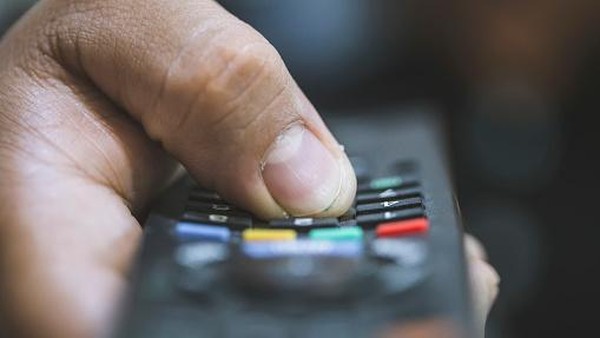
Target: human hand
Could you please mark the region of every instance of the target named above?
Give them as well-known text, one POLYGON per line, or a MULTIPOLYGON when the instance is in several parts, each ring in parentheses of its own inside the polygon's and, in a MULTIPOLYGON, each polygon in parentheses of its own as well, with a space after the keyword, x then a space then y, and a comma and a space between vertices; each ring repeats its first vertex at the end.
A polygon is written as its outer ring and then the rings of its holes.
POLYGON ((356 183, 349 161, 317 113, 290 76, 277 52, 261 35, 210 0, 161 1, 157 0, 47 0, 39 2, 4 38, 0 45, 0 236, 0 323, 11 336, 36 337, 88 337, 102 335, 109 327, 141 229, 137 217, 142 217, 148 202, 168 183, 181 162, 200 184, 217 191, 232 202, 266 218, 294 215, 339 215, 348 208, 354 196, 356 183))

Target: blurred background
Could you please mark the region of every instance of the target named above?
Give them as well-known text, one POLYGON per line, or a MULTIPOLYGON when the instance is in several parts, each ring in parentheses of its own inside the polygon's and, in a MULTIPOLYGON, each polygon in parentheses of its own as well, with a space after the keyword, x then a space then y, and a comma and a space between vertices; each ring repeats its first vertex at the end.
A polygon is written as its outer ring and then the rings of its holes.
MULTIPOLYGON (((223 5, 259 30, 278 48, 292 73, 317 107, 322 110, 368 108, 383 105, 425 103, 439 107, 444 113, 450 136, 448 140, 459 194, 467 228, 485 243, 492 263, 502 276, 501 291, 488 323, 488 337, 571 337, 588 336, 597 330, 598 303, 600 299, 600 223, 593 213, 600 199, 600 162, 597 158, 600 134, 596 131, 600 102, 600 0, 531 0, 509 1, 453 0, 222 0, 223 5)), ((0 34, 35 1, 0 0, 0 34)))

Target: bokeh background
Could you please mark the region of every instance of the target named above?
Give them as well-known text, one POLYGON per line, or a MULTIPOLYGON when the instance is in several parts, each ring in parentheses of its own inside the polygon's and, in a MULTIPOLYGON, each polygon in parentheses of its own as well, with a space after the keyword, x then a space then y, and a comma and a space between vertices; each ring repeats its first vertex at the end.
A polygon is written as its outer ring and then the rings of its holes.
MULTIPOLYGON (((588 337, 597 331, 600 295, 600 178, 598 116, 600 108, 600 0, 532 0, 510 1, 442 0, 222 0, 223 5, 259 30, 279 49, 291 72, 319 109, 363 108, 367 115, 373 106, 423 103, 438 107, 444 112, 458 191, 468 231, 478 236, 488 248, 490 259, 502 276, 501 291, 488 323, 488 337, 588 337)), ((26 0, 0 0, 0 34, 34 2, 26 0)))

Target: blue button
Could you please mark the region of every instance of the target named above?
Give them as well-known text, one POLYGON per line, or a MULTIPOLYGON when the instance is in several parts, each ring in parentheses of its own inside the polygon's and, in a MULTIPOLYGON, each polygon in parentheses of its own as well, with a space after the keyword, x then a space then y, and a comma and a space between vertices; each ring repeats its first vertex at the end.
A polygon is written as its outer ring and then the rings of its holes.
POLYGON ((224 227, 218 226, 194 223, 184 222, 179 222, 175 228, 175 234, 181 239, 201 239, 205 240, 228 241, 231 235, 229 229, 224 227))
POLYGON ((297 240, 295 241, 277 241, 256 243, 252 242, 247 242, 242 245, 243 252, 248 256, 256 259, 275 258, 285 256, 299 256, 303 255, 316 256, 355 257, 361 255, 363 250, 363 246, 362 242, 348 242, 313 240, 297 240))

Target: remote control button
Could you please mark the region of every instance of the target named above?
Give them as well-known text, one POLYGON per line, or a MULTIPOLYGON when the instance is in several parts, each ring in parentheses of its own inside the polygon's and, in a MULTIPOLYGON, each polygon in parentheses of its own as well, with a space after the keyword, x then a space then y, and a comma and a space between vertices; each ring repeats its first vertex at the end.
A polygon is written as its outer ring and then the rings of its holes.
POLYGON ((389 221, 402 220, 423 217, 424 215, 424 210, 421 208, 413 208, 407 209, 394 211, 390 211, 382 213, 359 215, 357 217, 357 222, 360 226, 367 227, 377 224, 384 223, 389 221))
POLYGON ((190 193, 188 197, 189 201, 201 201, 211 203, 223 203, 224 201, 220 195, 219 195, 215 192, 205 190, 198 188, 194 188, 190 193))
POLYGON ((228 215, 234 215, 247 217, 251 217, 249 213, 245 212, 240 209, 227 204, 221 203, 210 203, 195 201, 191 201, 186 204, 185 209, 187 211, 197 212, 204 213, 216 213, 228 215))
POLYGON ((317 240, 329 240, 333 241, 346 240, 361 240, 363 236, 363 231, 360 227, 356 226, 349 226, 347 227, 333 228, 315 229, 310 231, 308 235, 310 239, 317 240))
POLYGON ((208 214, 197 212, 185 212, 182 217, 182 220, 186 221, 195 222, 206 224, 210 224, 223 225, 235 230, 241 230, 252 227, 252 219, 248 217, 238 216, 231 216, 220 214, 208 214))
POLYGON ((379 192, 358 193, 356 197, 356 202, 360 204, 363 203, 371 203, 380 202, 392 199, 400 199, 404 198, 417 197, 421 196, 421 190, 418 188, 390 189, 392 188, 379 192))
POLYGON ((390 211, 410 208, 417 207, 423 207, 422 200, 419 196, 414 198, 412 198, 397 200, 385 201, 376 203, 357 205, 356 210, 358 214, 362 214, 380 212, 390 211))
POLYGON ((421 238, 377 238, 371 244, 371 250, 374 257, 390 261, 397 265, 404 267, 414 267, 419 266, 425 263, 428 252, 426 242, 421 238))
POLYGON ((363 246, 362 242, 348 241, 318 241, 303 239, 293 241, 277 241, 260 243, 254 242, 242 243, 242 252, 247 256, 254 259, 263 259, 280 257, 285 256, 309 256, 313 255, 320 256, 351 257, 361 256, 363 250, 363 246))
POLYGON ((196 242, 182 245, 175 251, 175 261, 181 266, 189 268, 201 268, 207 264, 219 261, 224 261, 228 255, 228 247, 226 244, 214 242, 196 242))
POLYGON ((414 177, 406 175, 408 176, 396 176, 384 177, 372 180, 371 182, 365 184, 359 185, 358 189, 359 191, 378 190, 383 190, 387 189, 404 187, 413 186, 418 184, 418 180, 414 177))
POLYGON ((376 235, 379 237, 396 237, 415 234, 419 234, 426 233, 429 228, 429 221, 424 218, 418 218, 409 220, 386 223, 380 224, 376 229, 376 235))
POLYGON ((300 231, 307 231, 314 228, 331 227, 337 227, 339 224, 337 218, 287 218, 285 219, 281 219, 273 220, 269 222, 269 227, 274 228, 280 228, 294 229, 300 231))
POLYGON ((230 240, 230 230, 226 227, 202 224, 184 222, 180 222, 176 224, 174 231, 176 235, 181 239, 196 239, 211 240, 222 241, 224 242, 230 240))
POLYGON ((254 229, 248 229, 244 230, 242 234, 242 238, 246 241, 273 241, 296 240, 297 234, 294 230, 284 229, 254 229))

